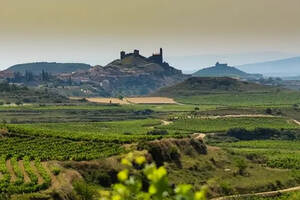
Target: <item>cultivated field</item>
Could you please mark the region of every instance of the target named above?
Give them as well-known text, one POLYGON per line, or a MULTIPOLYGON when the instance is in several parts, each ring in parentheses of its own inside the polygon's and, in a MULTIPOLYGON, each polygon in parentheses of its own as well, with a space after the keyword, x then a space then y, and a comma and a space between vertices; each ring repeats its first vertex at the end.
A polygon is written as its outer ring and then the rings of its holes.
POLYGON ((143 97, 125 98, 121 99, 117 98, 101 98, 95 97, 97 98, 88 98, 86 99, 90 102, 108 104, 119 104, 123 105, 130 104, 176 104, 176 103, 172 98, 162 97, 143 97))
POLYGON ((176 146, 182 142, 169 147, 162 143, 160 149, 152 149, 155 153, 160 152, 168 158, 164 163, 168 170, 171 184, 189 183, 199 190, 206 182, 211 189, 210 196, 222 196, 230 194, 260 192, 300 185, 299 158, 299 138, 296 134, 300 131, 300 127, 296 120, 300 120, 300 110, 297 104, 299 95, 286 96, 281 93, 269 96, 265 94, 243 94, 235 96, 224 94, 189 97, 177 99, 181 104, 176 103, 173 99, 156 97, 126 98, 121 100, 116 98, 92 98, 87 102, 78 99, 74 99, 67 103, 32 104, 28 105, 24 104, 15 106, 0 105, 0 191, 9 191, 14 194, 54 190, 50 183, 54 176, 54 171, 44 163, 61 163, 62 170, 74 170, 82 175, 88 184, 104 187, 112 184, 111 179, 106 177, 115 176, 116 171, 120 170, 118 163, 119 156, 127 152, 131 149, 137 149, 151 153, 151 146, 147 145, 148 141, 166 139, 168 144, 170 138, 191 138, 193 133, 201 133, 207 145, 208 151, 207 155, 197 155, 187 146, 182 149, 176 146), (236 128, 243 128, 256 134, 255 130, 262 127, 266 132, 271 131, 281 137, 262 139, 249 140, 243 141, 228 135, 230 130, 236 128), (239 173, 239 160, 247 166, 244 174, 239 173), (210 135, 220 135, 220 139, 209 142, 210 135), (116 168, 107 165, 111 163, 116 168), (109 159, 108 163, 102 160, 109 159))
POLYGON ((300 129, 299 125, 293 121, 285 118, 273 117, 231 117, 233 118, 227 117, 222 118, 218 117, 214 117, 210 118, 202 118, 188 119, 190 118, 174 120, 174 123, 161 127, 170 130, 178 130, 176 131, 183 130, 193 132, 201 132, 205 133, 214 132, 224 132, 230 129, 235 128, 244 128, 249 130, 253 130, 256 128, 260 128, 283 129, 300 129))
POLYGON ((177 103, 173 100, 175 99, 164 97, 137 97, 133 98, 126 98, 125 100, 128 102, 136 104, 175 104, 177 103))
POLYGON ((239 154, 245 155, 247 157, 255 159, 258 161, 263 162, 269 167, 273 168, 294 169, 300 170, 300 141, 293 141, 271 140, 264 140, 262 141, 243 141, 231 143, 222 143, 217 146, 229 148, 229 150, 239 154))
POLYGON ((94 98, 87 98, 87 101, 95 103, 110 104, 119 104, 123 105, 125 104, 129 104, 129 102, 127 102, 127 101, 123 99, 113 98, 104 98, 96 97, 94 98))

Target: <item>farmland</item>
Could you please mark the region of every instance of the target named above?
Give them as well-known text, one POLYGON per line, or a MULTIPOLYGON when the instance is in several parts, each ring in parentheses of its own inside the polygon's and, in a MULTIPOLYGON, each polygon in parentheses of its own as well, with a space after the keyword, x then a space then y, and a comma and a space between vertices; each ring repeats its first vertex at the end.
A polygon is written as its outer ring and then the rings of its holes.
POLYGON ((104 183, 113 181, 107 177, 114 176, 119 157, 131 150, 145 150, 144 148, 149 141, 166 139, 168 145, 169 138, 177 139, 178 150, 173 146, 169 148, 162 146, 162 151, 178 152, 171 156, 179 154, 179 168, 171 159, 164 163, 170 174, 170 181, 175 184, 184 183, 192 183, 197 190, 204 184, 208 184, 210 188, 209 195, 213 197, 229 194, 268 191, 277 188, 293 187, 299 184, 299 141, 296 137, 274 137, 281 140, 260 139, 256 140, 241 140, 227 136, 228 131, 237 128, 255 133, 260 128, 265 131, 271 131, 275 134, 286 134, 290 136, 299 132, 300 127, 294 119, 300 119, 300 112, 296 104, 298 103, 297 95, 287 97, 281 93, 268 97, 266 93, 254 94, 241 94, 237 98, 224 94, 213 94, 190 97, 179 97, 173 98, 181 104, 163 104, 155 101, 155 104, 139 103, 140 99, 136 99, 128 104, 116 104, 108 102, 93 103, 74 99, 67 103, 32 104, 14 105, 0 105, 0 140, 1 172, 0 176, 1 190, 7 193, 16 194, 34 192, 41 192, 54 191, 53 187, 72 187, 71 183, 66 183, 62 186, 64 178, 60 178, 60 183, 53 184, 55 177, 49 166, 58 166, 61 171, 61 177, 65 177, 69 170, 76 170, 71 173, 80 173, 85 181, 89 184, 100 186, 104 183), (208 135, 205 139, 208 145, 208 155, 195 155, 189 147, 180 147, 183 143, 180 139, 192 138, 194 133, 204 133, 208 135), (244 160, 247 166, 245 174, 238 174, 237 160, 244 160), (220 139, 210 142, 210 135, 220 135, 220 139))
POLYGON ((40 160, 31 160, 27 157, 24 157, 24 160, 18 160, 17 157, 13 157, 9 158, 2 155, 0 158, 0 171, 1 175, 0 184, 0 193, 13 193, 11 194, 19 193, 26 193, 35 192, 47 189, 51 185, 51 181, 50 174, 49 175, 46 169, 45 170, 46 165, 42 164, 40 160))
POLYGON ((217 146, 228 148, 232 152, 248 156, 249 157, 255 157, 256 155, 264 161, 266 166, 273 168, 291 169, 295 169, 300 170, 300 141, 279 141, 267 140, 265 141, 243 141, 232 143, 222 143, 217 146))
POLYGON ((246 107, 268 107, 266 106, 273 107, 286 107, 291 105, 300 103, 300 93, 291 91, 290 92, 282 91, 277 93, 235 93, 229 94, 231 93, 215 94, 201 95, 197 96, 179 97, 175 98, 178 102, 186 104, 203 105, 215 105, 223 106, 246 107))
POLYGON ((257 128, 263 128, 286 129, 299 129, 300 127, 299 125, 285 118, 274 117, 268 118, 270 117, 242 117, 240 118, 228 118, 204 119, 206 118, 200 119, 181 119, 174 121, 175 122, 167 126, 161 128, 167 128, 165 129, 176 130, 187 130, 193 132, 201 132, 205 133, 214 132, 223 132, 228 130, 232 128, 244 128, 250 130, 257 128))

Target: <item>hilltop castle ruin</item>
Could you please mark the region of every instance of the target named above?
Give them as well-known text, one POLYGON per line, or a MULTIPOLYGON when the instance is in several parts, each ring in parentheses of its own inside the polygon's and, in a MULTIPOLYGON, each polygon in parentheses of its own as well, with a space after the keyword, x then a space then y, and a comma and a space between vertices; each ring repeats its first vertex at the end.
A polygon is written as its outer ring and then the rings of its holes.
POLYGON ((126 52, 125 51, 121 51, 120 54, 120 58, 121 60, 129 56, 133 56, 138 57, 149 60, 151 62, 159 64, 164 64, 163 57, 163 50, 164 49, 160 48, 160 52, 158 53, 153 53, 152 56, 151 56, 147 58, 141 55, 140 56, 139 50, 135 50, 133 51, 135 52, 126 54, 126 52))

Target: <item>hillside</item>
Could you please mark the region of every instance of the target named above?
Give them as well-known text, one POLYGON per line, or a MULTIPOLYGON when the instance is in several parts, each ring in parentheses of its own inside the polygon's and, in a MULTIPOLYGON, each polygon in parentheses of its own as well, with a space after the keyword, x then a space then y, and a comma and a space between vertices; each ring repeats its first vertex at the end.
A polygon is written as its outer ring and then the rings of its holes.
MULTIPOLYGON (((182 74, 182 72, 172 67, 167 63, 162 61, 162 57, 156 60, 156 57, 151 57, 147 58, 141 55, 135 49, 135 53, 125 54, 121 59, 117 59, 103 67, 101 66, 95 66, 86 71, 80 71, 67 75, 59 76, 60 80, 65 80, 71 79, 73 83, 82 83, 91 85, 95 88, 101 88, 106 95, 107 96, 115 96, 122 95, 126 96, 137 95, 146 95, 160 88, 175 84, 185 80, 188 76, 182 74)), ((92 91, 89 90, 90 96, 93 96, 92 91)))
POLYGON ((247 79, 257 79, 262 78, 262 75, 258 74, 250 74, 242 71, 234 67, 231 67, 226 64, 215 63, 217 64, 214 66, 202 69, 194 73, 193 76, 204 77, 229 77, 247 79))
POLYGON ((20 64, 12 66, 7 69, 7 71, 14 72, 19 72, 23 74, 27 71, 30 72, 31 72, 35 75, 41 74, 43 70, 51 74, 70 73, 80 70, 88 70, 91 66, 87 64, 77 63, 58 63, 54 62, 50 63, 46 62, 39 62, 35 63, 32 63, 20 64))
POLYGON ((151 93, 160 88, 176 84, 184 80, 189 77, 171 66, 163 60, 163 53, 161 48, 160 53, 147 57, 140 55, 138 50, 136 50, 132 53, 126 53, 122 50, 120 58, 113 61, 105 66, 98 65, 93 67, 85 64, 59 63, 36 63, 16 65, 4 71, 0 72, 0 79, 6 80, 12 83, 22 84, 28 86, 35 87, 44 86, 54 90, 61 94, 69 96, 84 96, 88 97, 103 96, 127 96, 146 95, 151 93), (22 72, 17 74, 13 72, 22 72))
POLYGON ((232 78, 226 77, 192 77, 179 84, 169 87, 163 88, 157 92, 152 95, 157 96, 177 97, 190 96, 194 96, 207 94, 236 93, 267 92, 273 89, 269 87, 249 82, 241 81, 232 78))
POLYGON ((278 60, 266 62, 257 63, 249 64, 238 66, 238 68, 245 71, 249 73, 259 73, 270 76, 278 76, 282 77, 291 76, 295 76, 300 75, 300 57, 294 57, 292 58, 278 60))
POLYGON ((69 101, 66 97, 57 94, 53 92, 51 92, 46 89, 35 89, 29 88, 25 86, 20 86, 13 84, 4 83, 0 83, 0 103, 1 105, 6 104, 11 105, 9 104, 14 104, 35 103, 64 103, 69 101))

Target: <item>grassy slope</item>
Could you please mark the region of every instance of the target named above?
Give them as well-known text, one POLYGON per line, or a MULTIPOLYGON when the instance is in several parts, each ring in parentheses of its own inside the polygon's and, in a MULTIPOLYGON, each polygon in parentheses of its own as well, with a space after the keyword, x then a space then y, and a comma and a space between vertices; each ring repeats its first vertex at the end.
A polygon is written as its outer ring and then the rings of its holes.
POLYGON ((256 154, 260 156, 264 156, 266 160, 266 165, 270 167, 289 169, 296 169, 300 170, 300 141, 276 141, 268 140, 266 141, 243 141, 232 143, 222 143, 217 146, 228 148, 232 151, 239 154, 246 155, 256 154))
POLYGON ((159 90, 158 92, 152 95, 172 97, 177 101, 181 103, 186 104, 205 106, 209 105, 222 106, 236 106, 240 107, 259 106, 277 106, 275 107, 288 106, 300 103, 300 93, 295 91, 290 91, 272 87, 265 86, 253 83, 240 81, 228 78, 197 78, 193 77, 179 84, 159 90))
POLYGON ((70 101, 65 97, 52 92, 47 91, 49 90, 35 89, 21 86, 13 85, 5 83, 0 83, 0 100, 1 104, 6 104, 10 105, 12 103, 18 103, 16 104, 23 103, 66 103, 70 101))
POLYGON ((282 187, 288 187, 296 185, 299 183, 300 173, 295 174, 296 171, 269 169, 271 168, 266 168, 247 159, 242 155, 235 155, 221 149, 214 147, 208 147, 208 155, 201 155, 196 157, 186 156, 187 155, 181 157, 182 164, 182 168, 178 168, 172 163, 166 163, 169 174, 170 181, 177 184, 183 182, 192 184, 197 190, 203 185, 207 183, 210 189, 209 193, 213 196, 219 196, 242 193, 249 193, 267 191, 282 187), (238 175, 238 168, 236 162, 241 159, 244 160, 247 166, 245 175, 238 175), (278 185, 279 182, 282 185, 278 185))
POLYGON ((201 95, 212 94, 237 93, 244 92, 253 93, 257 93, 270 92, 274 91, 274 88, 269 87, 249 82, 245 82, 230 78, 224 77, 212 78, 214 77, 193 77, 188 79, 183 82, 173 86, 163 88, 153 95, 161 96, 176 97, 174 98, 180 97, 184 97, 201 95))

